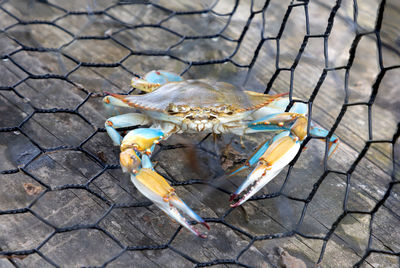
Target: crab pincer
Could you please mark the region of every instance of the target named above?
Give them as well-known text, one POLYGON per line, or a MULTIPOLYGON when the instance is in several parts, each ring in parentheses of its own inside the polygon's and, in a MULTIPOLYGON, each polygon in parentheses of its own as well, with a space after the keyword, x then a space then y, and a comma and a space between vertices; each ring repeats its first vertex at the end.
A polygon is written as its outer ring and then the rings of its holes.
POLYGON ((120 163, 123 171, 131 174, 131 181, 140 192, 170 217, 196 235, 202 238, 207 237, 190 224, 185 215, 197 222, 202 224, 209 230, 208 224, 178 197, 173 187, 159 174, 154 169, 150 157, 155 145, 164 138, 164 134, 161 130, 155 129, 150 129, 140 128, 131 131, 124 137, 121 143, 120 163))
POLYGON ((209 228, 208 224, 178 197, 175 191, 161 175, 149 168, 141 168, 137 174, 131 174, 131 181, 141 193, 149 199, 170 217, 196 235, 202 238, 206 238, 206 235, 201 233, 191 225, 184 215, 185 214, 195 221, 204 225, 208 230, 209 228))
MULTIPOLYGON (((255 164, 256 166, 246 179, 230 197, 231 207, 236 207, 241 205, 253 196, 282 171, 295 157, 299 151, 301 144, 307 136, 307 132, 308 120, 306 116, 308 111, 304 104, 300 104, 293 107, 290 112, 273 113, 251 122, 248 126, 252 132, 277 130, 283 131, 278 134, 258 148, 256 152, 250 158, 245 165, 232 172, 233 175, 255 164)), ((314 126, 310 128, 310 134, 314 135, 321 139, 325 139, 329 132, 320 128, 314 126)), ((328 156, 332 153, 336 147, 338 141, 337 137, 333 135, 329 140, 328 156)))
POLYGON ((283 168, 291 162, 299 150, 300 148, 300 143, 298 138, 293 136, 289 131, 284 131, 273 138, 265 152, 260 157, 254 169, 236 191, 230 196, 230 202, 235 201, 231 205, 231 207, 236 207, 241 205, 250 198, 268 183, 283 170, 283 168))

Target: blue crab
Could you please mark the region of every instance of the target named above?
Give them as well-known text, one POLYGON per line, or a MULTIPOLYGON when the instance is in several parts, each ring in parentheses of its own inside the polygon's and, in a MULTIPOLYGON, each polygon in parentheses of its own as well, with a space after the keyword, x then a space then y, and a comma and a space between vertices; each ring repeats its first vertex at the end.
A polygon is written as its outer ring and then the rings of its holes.
MULTIPOLYGON (((132 181, 139 191, 169 216, 196 235, 202 237, 206 237, 192 226, 183 214, 209 228, 208 224, 178 197, 175 191, 163 177, 154 170, 150 157, 155 147, 161 140, 166 139, 175 133, 231 133, 239 135, 269 131, 281 132, 261 145, 243 166, 232 172, 232 175, 252 166, 256 166, 240 186, 231 196, 230 200, 232 208, 244 203, 270 181, 287 165, 291 162, 298 152, 302 141, 306 138, 308 121, 307 116, 308 106, 300 102, 295 102, 288 112, 284 112, 290 101, 284 94, 271 95, 242 90, 228 83, 211 81, 203 79, 197 80, 185 80, 179 75, 166 71, 150 71, 142 79, 136 78, 132 79, 131 86, 148 93, 141 95, 120 95, 111 93, 103 99, 109 105, 135 108, 138 112, 123 114, 109 118, 105 123, 105 127, 114 144, 121 147, 120 163, 124 172, 130 173, 132 181), (123 139, 117 129, 145 125, 150 127, 144 128, 137 128, 127 133, 123 139)), ((310 134, 325 139, 329 131, 310 125, 310 134)), ((336 136, 332 135, 329 140, 329 156, 336 147, 338 140, 336 136)))

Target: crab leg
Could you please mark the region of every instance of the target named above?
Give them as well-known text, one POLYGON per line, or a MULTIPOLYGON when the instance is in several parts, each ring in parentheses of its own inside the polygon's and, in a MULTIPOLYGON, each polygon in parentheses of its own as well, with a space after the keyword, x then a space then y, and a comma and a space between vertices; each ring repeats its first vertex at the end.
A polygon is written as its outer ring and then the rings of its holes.
MULTIPOLYGON (((280 98, 275 100, 266 106, 259 109, 252 114, 253 118, 257 120, 269 115, 278 114, 285 112, 286 108, 290 103, 290 102, 289 98, 280 98)), ((308 113, 308 108, 307 104, 299 102, 295 102, 291 108, 290 108, 289 112, 294 113, 305 115, 308 113)))
MULTIPOLYGON (((290 111, 286 113, 284 112, 286 108, 290 104, 289 98, 279 98, 268 105, 254 112, 252 116, 257 119, 248 124, 248 128, 244 131, 247 133, 264 132, 272 131, 289 130, 291 126, 298 117, 307 115, 308 107, 303 103, 295 102, 290 111)), ((248 160, 247 160, 245 164, 232 172, 228 175, 230 176, 240 172, 254 165, 258 161, 262 154, 266 151, 269 146, 271 142, 267 141, 262 144, 248 160)))
POLYGON ((185 204, 176 194, 174 188, 170 186, 164 178, 152 169, 143 168, 136 174, 131 174, 131 178, 132 182, 140 192, 154 203, 158 207, 166 213, 170 217, 178 222, 190 231, 200 237, 205 238, 206 236, 202 234, 189 223, 182 213, 184 213, 197 222, 201 223, 209 229, 208 224, 185 204))
POLYGON ((193 227, 184 216, 183 213, 197 222, 202 224, 209 229, 208 224, 189 207, 176 195, 175 190, 164 178, 155 171, 151 162, 150 156, 155 146, 160 140, 164 138, 164 134, 160 129, 144 128, 139 128, 129 132, 122 141, 121 148, 120 161, 123 171, 131 174, 131 181, 141 193, 149 199, 170 217, 178 222, 190 231, 200 237, 205 238, 206 236, 193 227))
POLYGON ((301 117, 304 117, 304 115, 296 113, 288 112, 283 112, 281 113, 273 114, 265 116, 260 119, 253 121, 248 124, 248 130, 245 132, 247 133, 264 132, 271 131, 290 130, 293 123, 301 117))
POLYGON ((124 102, 120 99, 116 98, 111 95, 114 93, 105 92, 106 94, 110 94, 103 98, 103 102, 107 105, 113 106, 126 107, 131 107, 126 103, 124 102))
MULTIPOLYGON (((288 112, 289 113, 272 114, 251 122, 248 125, 249 130, 245 133, 263 132, 268 131, 291 130, 295 136, 298 136, 302 140, 306 137, 307 120, 305 116, 301 114, 288 112)), ((311 122, 310 134, 314 135, 323 140, 326 138, 329 133, 329 131, 319 127, 314 126, 311 122)), ((328 156, 330 156, 335 150, 339 141, 338 137, 336 135, 332 135, 329 139, 328 156)))
MULTIPOLYGON (((142 114, 136 113, 126 113, 128 114, 124 114, 112 117, 106 120, 105 125, 106 130, 108 134, 112 140, 114 145, 118 146, 121 145, 122 138, 121 136, 116 129, 134 126, 147 124, 148 120, 146 116, 142 114)), ((111 97, 114 99, 116 98, 111 97)), ((110 97, 112 96, 107 96, 110 97)))
MULTIPOLYGON (((249 123, 248 126, 251 132, 284 130, 281 133, 275 136, 260 147, 246 163, 246 164, 233 172, 234 174, 248 167, 253 165, 257 162, 255 169, 249 174, 247 178, 242 184, 231 196, 230 201, 236 200, 231 206, 234 207, 241 205, 256 193, 283 170, 283 168, 291 162, 298 152, 301 144, 307 135, 307 128, 308 120, 304 115, 295 113, 282 113, 269 115, 249 123), (250 189, 240 197, 239 197, 246 189, 250 189)), ((312 126, 310 130, 310 133, 319 137, 322 139, 326 137, 329 132, 326 130, 312 126)), ((338 138, 334 135, 329 139, 328 156, 334 151, 338 142, 338 138)))
MULTIPOLYGON (((307 122, 305 118, 302 114, 292 113, 276 113, 278 114, 267 115, 260 119, 250 122, 246 131, 246 133, 264 132, 273 131, 291 130, 291 129, 299 119, 298 125, 301 121, 303 125, 301 128, 297 127, 299 132, 302 128, 306 130, 307 122)), ((265 152, 268 148, 275 140, 275 138, 280 136, 276 136, 271 140, 267 141, 260 146, 251 157, 247 160, 245 164, 232 172, 229 176, 233 175, 250 167, 254 165, 260 158, 265 152)), ((304 137, 304 133, 299 133, 296 134, 304 137)))
MULTIPOLYGON (((304 103, 299 102, 295 102, 289 111, 290 112, 284 112, 286 108, 290 102, 289 98, 281 98, 274 101, 270 104, 260 109, 253 113, 253 117, 257 120, 255 120, 249 124, 249 130, 245 131, 248 133, 284 130, 290 130, 290 123, 293 123, 296 119, 296 114, 306 116, 308 112, 308 106, 304 103), (293 120, 287 117, 292 115, 293 120), (280 122, 281 126, 278 126, 280 122), (251 126, 252 123, 255 126, 251 126)), ((327 135, 330 132, 322 128, 317 127, 311 122, 310 134, 317 136, 324 140, 327 135)), ((329 141, 329 146, 328 157, 335 151, 339 140, 336 135, 332 135, 329 141)))
MULTIPOLYGON (((291 125, 296 121, 298 117, 304 116, 308 113, 308 108, 306 104, 298 102, 295 102, 293 106, 291 107, 290 112, 284 112, 286 108, 290 102, 289 98, 280 98, 273 101, 267 106, 261 108, 254 112, 252 116, 256 119, 248 124, 248 128, 244 131, 246 133, 265 132, 271 131, 290 130, 291 125)), ((268 148, 271 143, 269 140, 260 146, 251 157, 247 160, 245 164, 232 172, 228 175, 230 176, 240 172, 254 165, 258 161, 261 156, 268 148)))
MULTIPOLYGON (((176 194, 172 194, 171 196, 172 196, 169 201, 175 206, 186 214, 194 220, 205 225, 209 230, 209 227, 207 223, 205 223, 203 219, 199 216, 192 210, 181 200, 177 198, 176 194)), ((148 155, 143 155, 142 160, 142 167, 141 172, 145 169, 147 169, 151 170, 157 174, 154 170, 150 159, 148 155)), ((171 192, 175 193, 175 191, 167 182, 162 176, 158 175, 160 179, 160 181, 168 190, 168 192, 171 192)), ((163 201, 165 201, 165 198, 163 198, 163 201)))
POLYGON ((255 169, 249 174, 247 178, 237 190, 231 195, 230 202, 237 198, 238 198, 241 193, 250 187, 250 190, 246 193, 237 201, 230 206, 235 207, 241 205, 256 193, 270 181, 287 165, 291 162, 299 150, 301 141, 289 131, 284 131, 277 135, 269 142, 269 146, 259 158, 255 169))
POLYGON ((120 163, 123 171, 126 172, 136 174, 141 167, 152 168, 151 160, 146 156, 151 154, 155 146, 163 137, 163 133, 161 130, 155 129, 138 128, 129 132, 123 139, 120 147, 121 151, 120 156, 120 163))
POLYGON ((135 77, 131 80, 131 83, 132 87, 139 89, 148 93, 153 91, 160 87, 162 85, 171 82, 177 82, 182 81, 182 77, 174 73, 160 70, 161 71, 152 71, 148 73, 144 76, 144 79, 142 79, 135 77))
POLYGON ((154 148, 155 144, 158 144, 160 140, 164 138, 164 134, 162 130, 151 128, 138 128, 128 132, 128 133, 124 138, 121 145, 121 152, 128 148, 133 148, 142 154, 151 154, 154 148))
MULTIPOLYGON (((329 132, 329 131, 319 127, 313 126, 313 124, 311 124, 310 133, 311 134, 316 136, 323 140, 326 138, 329 132)), ((335 135, 334 134, 329 138, 328 151, 328 157, 331 156, 336 149, 339 142, 339 138, 335 135)))

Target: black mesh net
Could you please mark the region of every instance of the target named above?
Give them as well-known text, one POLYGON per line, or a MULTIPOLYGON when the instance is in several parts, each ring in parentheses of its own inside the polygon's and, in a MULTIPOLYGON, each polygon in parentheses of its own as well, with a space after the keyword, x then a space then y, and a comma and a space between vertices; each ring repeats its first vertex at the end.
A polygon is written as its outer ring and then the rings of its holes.
POLYGON ((398 138, 400 134, 398 85, 400 81, 400 5, 395 1, 171 1, 0 1, 0 97, 1 103, 0 154, 0 267, 90 266, 181 267, 193 266, 300 267, 318 265, 325 267, 398 267, 400 254, 399 151, 398 138), (136 190, 118 164, 119 149, 113 146, 104 129, 105 119, 124 110, 106 110, 101 101, 105 91, 139 94, 128 85, 132 76, 141 76, 152 69, 163 69, 182 74, 184 78, 208 78, 232 83, 257 92, 288 93, 292 101, 309 103, 311 120, 338 136, 342 142, 331 157, 327 158, 328 141, 322 142, 310 135, 303 144, 303 150, 282 173, 242 207, 231 209, 227 200, 247 174, 226 179, 223 174, 243 163, 257 145, 272 136, 268 134, 245 136, 243 150, 237 137, 227 135, 219 138, 215 147, 212 137, 201 135, 176 135, 161 144, 153 156, 157 170, 176 188, 179 195, 211 225, 207 239, 199 239, 172 221, 136 190))

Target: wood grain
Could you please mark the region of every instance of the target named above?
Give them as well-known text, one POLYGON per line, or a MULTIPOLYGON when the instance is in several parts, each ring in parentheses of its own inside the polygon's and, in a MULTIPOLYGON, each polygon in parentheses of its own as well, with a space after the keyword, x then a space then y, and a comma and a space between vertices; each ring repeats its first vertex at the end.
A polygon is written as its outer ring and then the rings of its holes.
MULTIPOLYGON (((120 170, 103 170, 103 166, 75 147, 94 134, 83 146, 84 150, 102 159, 105 164, 118 164, 118 148, 113 147, 106 134, 95 130, 103 127, 105 119, 113 114, 102 105, 100 97, 94 95, 78 110, 90 123, 73 113, 37 113, 22 126, 22 132, 0 132, 0 170, 18 169, 34 159, 23 171, 0 176, 4 186, 0 191, 0 211, 24 208, 43 192, 48 191, 29 208, 34 212, 0 215, 0 246, 3 251, 34 249, 55 231, 50 225, 60 228, 84 224, 92 224, 108 213, 98 225, 118 239, 118 243, 97 229, 81 229, 58 233, 50 238, 39 251, 59 266, 100 266, 128 246, 162 245, 167 243, 179 227, 154 206, 115 208, 108 214, 109 204, 128 204, 147 201, 134 187, 120 170), (57 189, 64 184, 84 184, 95 176, 99 176, 89 186, 90 190, 104 197, 106 201, 82 189, 57 189), (26 182, 43 188, 32 196, 22 187, 26 182), (37 145, 44 148, 67 147, 47 154, 40 152, 37 145), (44 219, 50 226, 37 219, 32 213, 44 219), (33 179, 30 174, 39 179, 44 185, 33 179), (47 191, 46 185, 56 190, 47 191)), ((2 118, 0 127, 15 127, 36 109, 73 109, 87 97, 87 93, 128 92, 132 73, 142 75, 151 69, 164 69, 180 73, 193 63, 184 78, 209 78, 233 83, 262 93, 276 70, 276 40, 265 40, 258 55, 254 54, 260 41, 261 13, 255 15, 233 59, 234 63, 247 65, 255 61, 246 82, 247 70, 229 62, 202 66, 195 64, 205 60, 222 61, 236 50, 237 43, 223 39, 186 40, 173 47, 184 36, 216 34, 222 29, 228 18, 212 14, 175 16, 161 25, 177 33, 147 27, 120 31, 126 24, 155 23, 168 17, 168 12, 142 5, 122 5, 110 9, 107 14, 84 16, 70 15, 55 22, 76 36, 105 36, 110 33, 113 39, 95 40, 75 39, 57 27, 46 25, 18 25, 0 33, 0 50, 3 55, 18 50, 18 45, 10 38, 15 38, 28 46, 58 48, 73 40, 71 44, 61 48, 60 53, 22 51, 11 56, 11 60, 0 62, 0 86, 8 87, 29 76, 16 63, 33 75, 55 74, 68 77, 75 85, 60 79, 28 79, 14 88, 24 99, 9 91, 0 91, 2 118), (64 55, 70 56, 82 63, 103 63, 103 68, 80 65, 64 55), (162 52, 172 46, 170 56, 162 52)), ((342 212, 346 188, 346 176, 330 172, 320 185, 308 206, 298 235, 250 242, 249 237, 219 222, 211 222, 207 240, 197 239, 185 230, 181 230, 168 248, 160 250, 126 251, 108 266, 163 267, 189 267, 195 262, 207 262, 216 259, 235 259, 242 250, 249 247, 236 261, 255 267, 276 267, 274 247, 281 247, 310 266, 318 261, 323 242, 308 236, 325 237, 342 212)), ((326 169, 347 173, 369 139, 391 140, 400 114, 397 87, 400 81, 398 68, 386 72, 372 108, 372 138, 368 132, 368 111, 366 105, 349 106, 335 133, 342 141, 335 154, 330 157, 326 169)), ((329 71, 313 103, 312 120, 328 130, 332 127, 343 106, 346 95, 349 103, 367 102, 380 69, 377 59, 376 35, 363 35, 357 47, 346 87, 344 70, 329 71)), ((168 179, 182 182, 191 179, 213 183, 222 189, 233 191, 241 182, 246 174, 227 179, 219 177, 223 174, 219 157, 207 151, 215 152, 214 141, 210 138, 194 151, 179 149, 163 151, 153 159, 158 162, 156 169, 168 179), (191 152, 199 162, 197 171, 187 159, 191 152)), ((226 222, 255 236, 283 234, 294 229, 300 220, 305 203, 280 196, 274 198, 247 202, 242 209, 236 208, 225 217, 226 222)), ((392 178, 392 147, 386 143, 374 143, 351 175, 346 209, 369 212, 383 196, 392 178)), ((350 267, 364 255, 369 237, 370 215, 355 213, 346 215, 329 238, 321 267, 350 267)), ((291 197, 306 199, 324 173, 325 144, 313 138, 295 164, 282 192, 291 197)), ((325 67, 323 39, 310 37, 294 73, 292 96, 307 101, 313 93, 325 67)), ((394 187, 389 198, 373 218, 372 248, 400 252, 399 212, 399 187, 394 187)), ((205 184, 176 186, 179 196, 204 218, 221 218, 228 210, 228 194, 205 184)), ((339 67, 347 64, 350 46, 355 35, 352 20, 352 3, 345 1, 338 14, 328 41, 328 67, 339 67)), ((290 69, 306 34, 304 6, 295 6, 292 10, 280 41, 279 67, 290 69)), ((399 46, 393 38, 398 34, 398 17, 399 5, 389 2, 381 32, 384 67, 399 65, 399 46)), ((52 20, 64 13, 59 10, 35 2, 30 6, 22 2, 10 2, 2 5, 7 11, 23 19, 52 20)), ((310 34, 316 35, 324 33, 333 2, 316 1, 309 4, 310 34)), ((290 1, 269 4, 266 15, 264 37, 276 36, 290 1)), ((239 38, 250 14, 250 4, 241 1, 236 12, 223 35, 233 39, 239 38)), ((241 149, 237 138, 228 135, 218 140, 219 154, 234 138, 233 147, 243 155, 250 155, 255 147, 271 135, 245 136, 246 150, 241 149)), ((358 1, 360 31, 371 31, 374 27, 377 5, 375 1, 358 1)), ((44 267, 52 266, 36 253, 23 258, 0 259, 0 266, 44 267)), ((365 267, 398 267, 398 258, 374 254, 364 263, 365 267)), ((271 92, 282 93, 290 89, 290 71, 282 70, 272 85, 271 92)), ((97 5, 59 1, 67 10, 101 10, 112 4, 96 1, 97 5)), ((180 1, 172 6, 163 1, 167 8, 183 11, 204 9, 206 4, 180 1)), ((165 144, 191 144, 202 139, 202 135, 173 136, 165 144)), ((272 193, 279 191, 288 172, 286 168, 261 193, 272 193)), ((4 11, 0 11, 0 26, 6 28, 17 21, 4 11)), ((233 9, 231 1, 221 1, 213 8, 217 12, 228 12, 233 9)), ((262 4, 255 3, 254 10, 262 9, 262 4)))

